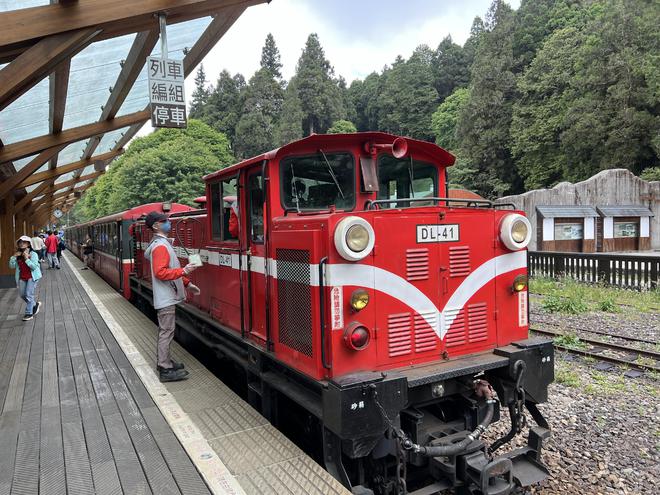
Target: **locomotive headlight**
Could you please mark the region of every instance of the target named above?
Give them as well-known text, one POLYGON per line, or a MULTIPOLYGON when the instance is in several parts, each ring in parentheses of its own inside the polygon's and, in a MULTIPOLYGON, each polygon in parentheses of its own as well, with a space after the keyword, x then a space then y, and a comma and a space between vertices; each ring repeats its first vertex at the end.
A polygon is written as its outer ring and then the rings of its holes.
POLYGON ((361 217, 354 216, 350 216, 343 219, 337 224, 334 234, 334 240, 335 246, 339 254, 345 259, 349 261, 358 261, 369 255, 373 248, 375 240, 374 231, 370 223, 361 217))
POLYGON ((520 275, 516 276, 513 282, 512 287, 514 292, 520 292, 524 290, 527 286, 528 282, 528 277, 525 275, 520 275))
POLYGON ((362 251, 367 247, 369 240, 369 233, 363 225, 359 224, 355 224, 350 227, 347 231, 346 236, 346 242, 349 248, 353 251, 358 253, 362 251))
POLYGON ((524 216, 519 214, 514 213, 506 216, 503 219, 500 226, 500 237, 505 246, 511 250, 519 250, 524 248, 530 243, 532 232, 530 221, 524 216))
POLYGON ((362 289, 357 289, 352 293, 351 298, 350 304, 352 308, 356 311, 360 311, 368 305, 369 301, 369 294, 366 290, 362 289))

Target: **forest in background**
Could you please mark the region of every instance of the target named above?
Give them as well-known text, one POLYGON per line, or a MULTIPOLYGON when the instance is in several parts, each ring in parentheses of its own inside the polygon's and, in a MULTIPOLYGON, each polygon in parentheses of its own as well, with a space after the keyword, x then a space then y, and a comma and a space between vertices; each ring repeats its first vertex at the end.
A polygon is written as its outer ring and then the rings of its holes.
POLYGON ((145 202, 167 199, 188 203, 203 192, 202 175, 310 134, 378 130, 435 142, 458 156, 456 165, 450 168, 450 182, 492 198, 569 181, 583 180, 606 168, 626 168, 649 180, 660 180, 660 38, 657 33, 660 15, 657 2, 644 0, 523 0, 515 12, 505 1, 494 0, 484 18, 475 17, 468 40, 461 47, 448 36, 435 49, 421 44, 408 59, 398 56, 391 65, 349 84, 334 72, 317 35, 310 34, 299 58, 294 76, 288 82, 282 78, 279 52, 272 34, 266 37, 259 70, 249 78, 223 70, 211 85, 202 65, 196 73, 188 130, 161 130, 132 142, 128 149, 83 197, 75 209, 79 219, 98 217, 145 202))

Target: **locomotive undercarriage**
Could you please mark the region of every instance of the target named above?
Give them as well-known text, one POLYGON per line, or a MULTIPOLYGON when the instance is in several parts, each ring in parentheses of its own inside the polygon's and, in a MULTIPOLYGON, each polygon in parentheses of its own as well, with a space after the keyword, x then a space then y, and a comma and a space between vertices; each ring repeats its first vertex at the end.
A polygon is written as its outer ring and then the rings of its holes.
MULTIPOLYGON (((235 365, 244 375, 244 397, 273 424, 289 435, 304 432, 302 443, 316 437, 304 450, 354 493, 362 495, 431 495, 452 489, 457 494, 507 495, 517 486, 528 486, 545 478, 549 473, 540 460, 543 440, 550 435, 549 427, 535 405, 547 401, 547 388, 553 379, 553 350, 551 341, 528 339, 479 355, 407 369, 355 374, 324 382, 314 381, 276 360, 261 348, 220 326, 203 312, 185 304, 177 307, 177 339, 189 347, 200 347, 235 365), (490 444, 479 438, 488 425, 500 420, 500 404, 508 409, 511 425, 509 433, 490 444), (527 446, 499 455, 493 453, 523 431, 529 415, 537 425, 529 428, 527 446), (495 401, 483 388, 492 386, 497 395, 495 401)), ((146 284, 131 278, 131 288, 138 307, 149 313, 152 292, 146 284)))

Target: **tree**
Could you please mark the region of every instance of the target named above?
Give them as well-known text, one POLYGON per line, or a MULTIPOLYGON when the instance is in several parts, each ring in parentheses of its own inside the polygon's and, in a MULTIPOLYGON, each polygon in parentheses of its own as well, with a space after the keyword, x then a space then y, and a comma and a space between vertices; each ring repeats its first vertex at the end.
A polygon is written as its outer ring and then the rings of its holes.
POLYGON ((207 82, 203 64, 201 64, 196 74, 195 81, 195 90, 193 91, 191 104, 190 108, 189 117, 197 119, 201 118, 208 101, 210 95, 210 91, 206 85, 207 82))
POLYGON ((270 150, 276 147, 275 138, 275 131, 282 107, 284 96, 284 91, 279 82, 275 80, 269 69, 262 68, 252 77, 247 88, 241 116, 236 127, 236 132, 234 145, 237 156, 241 158, 251 157, 270 150))
POLYGON ((235 137, 235 129, 240 116, 244 93, 246 88, 245 80, 241 74, 236 74, 233 78, 227 70, 223 70, 218 77, 217 82, 208 99, 208 103, 205 106, 202 120, 220 132, 226 135, 233 144, 235 137))
POLYGON ((461 155, 473 170, 477 171, 473 178, 474 182, 471 186, 483 195, 492 197, 521 191, 522 183, 511 155, 509 132, 516 81, 512 70, 513 66, 512 47, 514 14, 510 7, 501 0, 494 0, 488 12, 486 26, 487 30, 479 43, 471 73, 470 97, 460 113, 457 136, 461 144, 461 155))
POLYGON ((461 110, 465 105, 469 99, 469 90, 466 88, 458 88, 452 94, 447 97, 432 116, 432 129, 435 136, 435 142, 440 146, 450 151, 458 149, 458 142, 456 138, 456 127, 461 110))
POLYGON ((380 76, 377 72, 373 72, 366 77, 364 81, 354 80, 349 87, 348 92, 355 107, 356 113, 355 123, 359 131, 379 130, 378 115, 378 106, 383 85, 385 78, 380 76))
POLYGON ((470 75, 465 53, 462 47, 453 42, 451 36, 447 36, 442 41, 437 48, 434 55, 432 65, 434 84, 439 100, 442 101, 453 92, 456 87, 467 87, 470 75))
POLYGON ((107 173, 100 178, 84 195, 76 209, 85 219, 96 218, 142 204, 157 201, 175 201, 190 205, 195 197, 204 194, 204 183, 201 179, 202 176, 232 164, 235 160, 231 153, 228 140, 225 136, 198 120, 189 119, 187 129, 160 129, 147 136, 133 140, 124 154, 111 165, 107 173))
POLYGON ((328 129, 327 134, 335 134, 354 133, 358 131, 355 126, 352 122, 345 120, 339 120, 334 122, 332 126, 328 129))
POLYGON ((641 173, 639 177, 644 180, 649 181, 660 181, 660 166, 654 167, 647 168, 641 173))
POLYGON ((303 128, 306 135, 316 132, 325 132, 330 126, 342 114, 339 90, 337 85, 333 79, 334 75, 334 70, 327 59, 321 46, 317 34, 313 33, 309 35, 296 69, 297 88, 303 114, 303 128))
POLYGON ((485 31, 485 27, 482 19, 478 15, 474 19, 471 27, 470 34, 463 47, 464 59, 469 72, 470 71, 475 58, 477 49, 485 31))
POLYGON ((288 143, 303 138, 303 129, 302 124, 304 117, 296 85, 295 78, 292 78, 287 87, 279 121, 276 128, 275 139, 277 147, 288 143))
POLYGON ((423 45, 416 49, 408 61, 399 56, 390 69, 382 73, 385 79, 378 100, 378 124, 380 129, 391 133, 405 135, 418 139, 432 140, 431 123, 431 116, 438 103, 438 95, 433 85, 433 78, 431 64, 433 57, 433 53, 428 47, 423 45))
POLYGON ((271 74, 273 78, 280 80, 282 76, 281 71, 282 66, 280 52, 276 45, 273 35, 268 33, 262 50, 261 61, 261 68, 267 70, 271 74))

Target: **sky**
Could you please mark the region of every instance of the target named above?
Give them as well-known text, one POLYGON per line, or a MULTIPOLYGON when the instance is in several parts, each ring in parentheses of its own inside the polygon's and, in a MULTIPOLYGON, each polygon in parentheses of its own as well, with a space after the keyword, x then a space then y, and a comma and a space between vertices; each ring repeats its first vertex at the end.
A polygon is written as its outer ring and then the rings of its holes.
MULTIPOLYGON (((287 81, 295 72, 295 68, 309 33, 317 33, 327 58, 333 66, 337 76, 342 75, 348 83, 357 78, 361 79, 393 62, 398 55, 408 58, 417 46, 424 44, 434 48, 449 34, 456 43, 462 45, 468 37, 474 16, 484 17, 492 0, 273 0, 269 3, 249 7, 202 61, 209 84, 214 84, 219 73, 225 68, 232 74, 239 72, 248 80, 259 68, 261 52, 267 33, 272 33, 281 54, 283 76, 287 81)), ((186 80, 186 99, 190 102, 194 86, 195 71, 186 80)), ((142 128, 139 135, 148 134, 152 130, 149 123, 142 128)), ((519 8, 520 0, 510 0, 509 4, 515 9, 519 8)))

